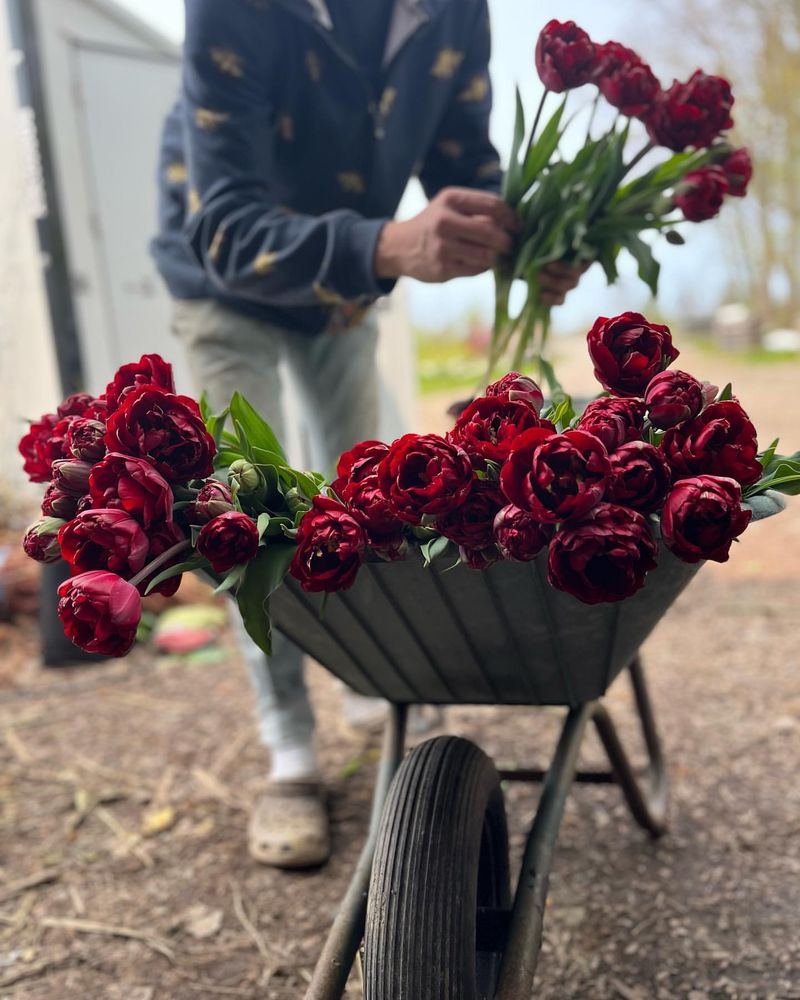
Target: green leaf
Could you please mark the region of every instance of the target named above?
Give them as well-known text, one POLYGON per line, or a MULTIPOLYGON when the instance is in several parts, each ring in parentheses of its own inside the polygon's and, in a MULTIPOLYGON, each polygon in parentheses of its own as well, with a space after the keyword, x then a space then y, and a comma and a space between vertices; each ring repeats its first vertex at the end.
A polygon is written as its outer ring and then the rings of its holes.
POLYGON ((44 534, 49 534, 53 535, 57 533, 64 524, 67 523, 65 519, 49 516, 39 519, 40 531, 44 534))
POLYGON ((784 494, 793 496, 800 495, 800 451, 790 456, 785 456, 774 454, 773 447, 778 447, 775 441, 768 451, 773 450, 773 454, 764 465, 763 474, 757 483, 745 490, 745 497, 753 496, 771 489, 784 494))
POLYGON ((208 398, 207 390, 203 390, 198 400, 198 404, 202 418, 206 422, 212 414, 212 412, 208 398))
POLYGON ((759 484, 765 488, 774 489, 787 495, 800 495, 800 452, 794 455, 789 457, 776 456, 772 459, 759 484))
POLYGON ((274 465, 258 465, 258 467, 264 477, 266 488, 266 498, 271 503, 281 504, 284 496, 284 491, 280 476, 279 469, 274 465))
POLYGON ((551 363, 540 357, 539 362, 539 367, 547 383, 549 390, 554 397, 557 395, 565 395, 551 363))
POLYGON ((539 138, 532 146, 523 165, 522 182, 523 191, 528 189, 548 164, 557 147, 563 132, 560 127, 567 99, 566 97, 548 121, 539 138))
POLYGON ((637 262, 639 278, 648 286, 654 297, 657 295, 660 266, 654 257, 650 246, 634 233, 629 233, 622 237, 623 244, 629 251, 637 262))
MULTIPOLYGON (((499 482, 500 478, 501 465, 491 460, 486 460, 486 470, 483 477, 485 479, 494 482, 499 482)), ((477 475, 477 469, 476 471, 476 477, 477 475)))
POLYGON ((678 153, 620 188, 613 199, 615 205, 620 205, 633 196, 637 198, 646 192, 652 192, 653 195, 672 187, 688 172, 710 162, 711 158, 707 149, 698 152, 678 153))
POLYGON ((261 540, 268 529, 270 525, 271 518, 269 513, 266 512, 259 515, 257 519, 257 527, 259 540, 261 540))
POLYGON ((422 525, 416 525, 411 527, 411 532, 414 537, 421 542, 427 542, 439 537, 435 527, 421 524, 422 525))
POLYGON ((224 447, 219 450, 215 458, 215 467, 217 470, 226 469, 236 461, 244 457, 237 445, 237 449, 233 449, 229 447, 224 447))
POLYGON ((442 536, 438 536, 423 544, 420 548, 423 556, 424 565, 427 569, 437 557, 445 552, 450 544, 450 540, 442 536))
POLYGON ((296 486, 308 499, 312 499, 321 492, 321 486, 325 483, 325 479, 317 474, 313 473, 302 472, 286 468, 285 471, 291 474, 292 481, 292 485, 296 486))
POLYGON ((789 475, 780 477, 767 481, 764 485, 765 490, 770 489, 785 495, 792 496, 796 496, 800 495, 800 472, 789 475))
POLYGON ((503 185, 503 198, 512 205, 516 205, 521 196, 522 167, 519 162, 519 153, 525 132, 525 116, 519 88, 515 88, 516 106, 514 132, 508 169, 505 175, 503 185))
POLYGON ((229 407, 224 408, 219 414, 213 414, 210 408, 206 393, 204 392, 201 396, 199 403, 202 417, 208 431, 214 439, 219 448, 223 434, 225 422, 229 414, 229 407))
POLYGON ((731 383, 728 383, 720 392, 717 397, 716 401, 728 401, 733 398, 732 385, 731 383))
POLYGON ((458 558, 451 565, 446 567, 440 571, 440 575, 443 575, 447 573, 451 572, 460 566, 465 565, 459 552, 458 558))
MULTIPOLYGON (((285 464, 287 460, 282 448, 271 427, 254 409, 238 391, 231 399, 230 412, 235 424, 240 443, 244 440, 249 449, 268 453, 272 456, 278 456, 279 462, 285 464)), ((272 458, 265 460, 271 464, 272 458)), ((256 458, 256 463, 263 460, 256 458)))
MULTIPOLYGON (((760 459, 764 468, 764 476, 773 475, 778 467, 789 464, 791 466, 800 465, 800 451, 796 452, 792 455, 786 456, 778 454, 773 450, 769 458, 766 453, 763 459, 760 459)), ((777 441, 774 446, 777 447, 777 441)))
POLYGON ((253 464, 262 469, 272 468, 277 471, 284 467, 286 459, 279 453, 255 446, 250 448, 253 464))
POLYGON ((246 563, 233 567, 226 575, 222 583, 215 588, 214 593, 216 595, 222 594, 236 587, 242 579, 245 573, 247 567, 246 563))
POLYGON ((757 456, 761 464, 765 474, 766 474, 768 470, 777 449, 779 442, 779 438, 775 438, 768 448, 757 456))
POLYGON ((246 631, 263 652, 268 655, 271 653, 271 624, 269 614, 269 597, 283 582, 297 546, 281 542, 273 542, 259 550, 258 555, 246 565, 246 570, 243 581, 237 592, 236 599, 246 631))
POLYGON ((594 165, 593 173, 587 180, 592 193, 589 209, 589 215, 592 219, 601 213, 612 199, 625 172, 623 157, 624 149, 627 138, 630 121, 620 133, 613 133, 599 143, 599 154, 594 165))
POLYGON ((210 568, 210 563, 204 556, 196 555, 189 559, 176 565, 166 568, 159 573, 149 582, 145 591, 145 597, 149 594, 158 586, 165 581, 183 573, 201 569, 210 568))
POLYGON ((244 427, 239 421, 234 418, 233 423, 236 431, 239 451, 244 458, 251 462, 255 461, 252 449, 249 442, 247 434, 244 427))
POLYGON ((564 397, 557 402, 552 409, 552 415, 548 418, 555 424, 557 431, 562 432, 570 427, 576 416, 570 395, 564 395, 564 397))
POLYGON ((598 247, 598 259, 602 267, 606 277, 608 285, 612 285, 618 280, 619 274, 616 264, 616 260, 619 250, 619 245, 609 243, 598 247))
POLYGON ((269 522, 269 526, 266 532, 266 538, 285 536, 287 531, 293 531, 296 526, 293 519, 284 515, 272 515, 269 522))

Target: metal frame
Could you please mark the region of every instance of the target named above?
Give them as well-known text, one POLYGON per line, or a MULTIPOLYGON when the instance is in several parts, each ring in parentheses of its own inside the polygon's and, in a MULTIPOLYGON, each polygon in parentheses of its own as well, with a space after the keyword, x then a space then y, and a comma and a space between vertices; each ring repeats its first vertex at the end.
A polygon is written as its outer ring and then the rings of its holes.
MULTIPOLYGON (((633 768, 607 709, 597 700, 569 709, 550 766, 547 770, 519 769, 499 772, 504 780, 543 783, 538 809, 529 833, 511 911, 482 910, 478 916, 478 949, 501 952, 503 956, 495 1000, 529 1000, 542 943, 544 911, 553 856, 567 795, 573 782, 618 784, 635 821, 655 838, 666 831, 667 783, 664 760, 642 667, 637 656, 627 668, 649 762, 642 781, 633 768), (578 771, 577 764, 580 747, 589 721, 594 724, 611 766, 610 771, 578 771)), ((340 1000, 363 937, 369 881, 377 843, 380 818, 391 781, 401 761, 405 742, 406 706, 392 704, 375 791, 368 837, 350 884, 315 969, 305 1000, 340 1000)))

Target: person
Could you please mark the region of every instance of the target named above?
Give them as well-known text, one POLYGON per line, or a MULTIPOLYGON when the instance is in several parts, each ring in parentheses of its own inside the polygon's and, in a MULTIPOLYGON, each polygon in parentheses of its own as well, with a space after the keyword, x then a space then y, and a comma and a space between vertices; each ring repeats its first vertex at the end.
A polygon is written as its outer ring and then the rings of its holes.
MULTIPOLYGON (((160 166, 161 224, 152 251, 174 301, 173 329, 185 345, 193 378, 218 409, 238 390, 284 435, 279 360, 287 361, 318 427, 329 467, 350 446, 377 433, 376 322, 372 306, 402 275, 433 283, 483 273, 512 248, 518 220, 500 196, 501 167, 487 130, 492 97, 489 77, 490 29, 486 0, 195 0, 187 0, 182 97, 165 123, 160 166), (392 218, 410 177, 418 175, 429 200, 428 207, 406 222, 392 218)), ((327 817, 312 744, 313 719, 303 679, 301 651, 278 635, 268 662, 250 643, 247 656, 256 691, 261 737, 271 754, 268 790, 253 810, 249 828, 249 851, 260 862, 290 868, 322 863, 330 851, 327 817)), ((578 282, 574 269, 557 264, 548 271, 546 294, 556 303, 578 282)))

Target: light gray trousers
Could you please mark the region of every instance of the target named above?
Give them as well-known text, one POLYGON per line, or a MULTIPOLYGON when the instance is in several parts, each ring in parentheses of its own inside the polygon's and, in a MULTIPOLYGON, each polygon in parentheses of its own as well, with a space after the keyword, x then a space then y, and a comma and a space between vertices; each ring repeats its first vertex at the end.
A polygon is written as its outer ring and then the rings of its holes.
MULTIPOLYGON (((304 336, 238 313, 213 300, 175 300, 172 330, 184 344, 196 391, 206 390, 212 408, 219 413, 238 390, 270 424, 281 442, 286 442, 286 423, 280 361, 285 362, 300 397, 292 400, 304 423, 304 455, 289 455, 292 461, 330 475, 340 454, 354 444, 377 435, 379 407, 376 361, 377 321, 372 311, 359 324, 343 332, 304 336)), ((274 634, 273 656, 266 658, 247 636, 236 613, 243 650, 256 693, 256 708, 262 741, 273 750, 310 744, 314 722, 304 681, 301 651, 280 634, 274 634)))

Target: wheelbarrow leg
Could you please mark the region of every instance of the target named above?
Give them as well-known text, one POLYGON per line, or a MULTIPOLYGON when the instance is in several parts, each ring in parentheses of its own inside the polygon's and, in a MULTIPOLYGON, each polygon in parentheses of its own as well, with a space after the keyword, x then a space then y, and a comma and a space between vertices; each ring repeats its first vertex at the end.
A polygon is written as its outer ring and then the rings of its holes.
POLYGON ((571 709, 566 717, 554 757, 545 777, 538 809, 528 837, 513 906, 507 941, 501 968, 496 1000, 529 1000, 542 942, 544 914, 553 855, 566 800, 576 772, 578 756, 586 725, 600 706, 594 702, 571 709))
POLYGON ((389 719, 385 730, 382 755, 373 800, 368 836, 350 883, 316 966, 312 980, 306 993, 306 1000, 338 1000, 342 997, 354 960, 363 937, 369 884, 381 816, 390 784, 404 754, 407 708, 403 705, 391 705, 389 719))
POLYGON ((668 787, 665 765, 648 691, 640 661, 637 657, 630 665, 629 671, 643 736, 649 759, 644 786, 637 776, 623 747, 613 721, 603 705, 597 705, 593 720, 610 762, 615 776, 635 820, 654 837, 660 837, 666 830, 668 787))

